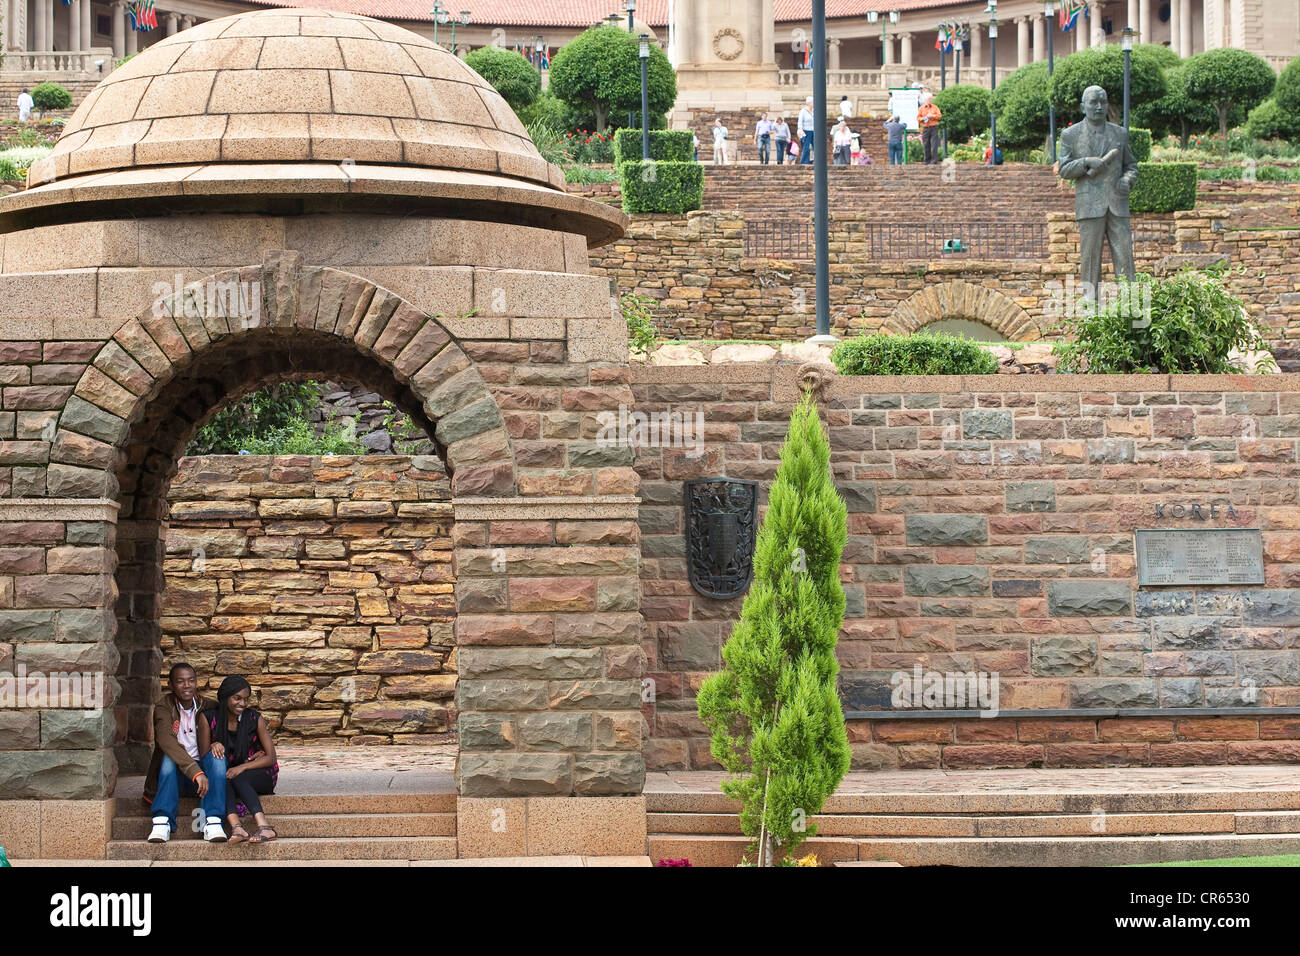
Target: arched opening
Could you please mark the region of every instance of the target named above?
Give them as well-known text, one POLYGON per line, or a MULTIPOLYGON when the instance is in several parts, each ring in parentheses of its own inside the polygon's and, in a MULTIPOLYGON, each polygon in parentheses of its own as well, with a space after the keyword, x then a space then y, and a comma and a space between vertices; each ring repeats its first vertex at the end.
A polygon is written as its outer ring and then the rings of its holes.
POLYGON ((1008 340, 995 329, 977 320, 953 318, 935 321, 922 326, 923 331, 961 337, 984 343, 1003 343, 1008 340))
POLYGON ((897 332, 914 332, 924 327, 937 330, 942 328, 938 323, 959 322, 970 337, 982 341, 1004 341, 1021 342, 1038 340, 1042 333, 1037 323, 1021 305, 1008 296, 979 284, 958 279, 930 284, 897 306, 886 321, 886 327, 897 332), (997 338, 989 338, 985 330, 990 330, 997 338))

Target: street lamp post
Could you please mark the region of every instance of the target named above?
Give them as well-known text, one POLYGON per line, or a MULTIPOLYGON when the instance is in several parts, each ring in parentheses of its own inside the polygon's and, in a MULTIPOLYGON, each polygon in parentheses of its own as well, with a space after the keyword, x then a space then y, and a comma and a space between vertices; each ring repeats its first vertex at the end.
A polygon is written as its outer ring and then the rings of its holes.
POLYGON ((448 15, 452 28, 451 51, 455 56, 456 46, 456 32, 458 24, 468 26, 471 20, 471 12, 467 10, 460 11, 459 18, 448 15))
POLYGON ((900 13, 896 10, 888 12, 883 19, 878 11, 870 10, 867 14, 868 23, 873 24, 879 21, 882 27, 882 66, 888 65, 888 58, 885 51, 889 42, 888 35, 888 27, 891 23, 896 26, 900 20, 900 13))
POLYGON ((1123 103, 1123 125, 1127 131, 1130 126, 1131 88, 1131 56, 1134 40, 1137 33, 1132 27, 1126 26, 1122 32, 1122 46, 1124 62, 1123 103))
POLYGON ((1050 82, 1054 72, 1054 35, 1055 29, 1053 23, 1056 12, 1054 0, 1046 0, 1044 8, 1048 58, 1049 96, 1049 154, 1051 162, 1055 164, 1057 157, 1055 109, 1050 97, 1050 82))
POLYGON ((641 34, 639 38, 639 49, 641 84, 641 116, 643 161, 650 161, 650 154, 648 120, 648 63, 650 52, 649 35, 641 34))
POLYGON ((441 22, 445 22, 446 11, 441 0, 434 0, 433 8, 430 12, 434 25, 434 43, 438 44, 438 28, 441 22))
POLYGON ((542 35, 535 36, 535 58, 537 70, 539 75, 539 80, 542 76, 542 54, 545 49, 545 41, 542 35))
POLYGON ((961 36, 962 27, 958 24, 954 24, 955 28, 957 32, 956 41, 954 45, 954 66, 955 72, 954 81, 955 85, 960 85, 961 81, 960 77, 961 73, 961 62, 964 44, 964 40, 961 36))
POLYGON ((829 257, 829 231, 828 168, 824 153, 827 141, 827 95, 826 42, 826 0, 812 0, 812 11, 813 49, 816 53, 814 65, 814 193, 816 276, 816 334, 812 342, 833 342, 830 332, 829 257))
MULTIPOLYGON (((997 52, 998 22, 996 16, 996 0, 991 0, 988 9, 990 16, 988 28, 990 41, 991 67, 991 90, 995 92, 997 87, 997 52)), ((990 117, 990 161, 995 164, 997 151, 996 140, 996 112, 991 110, 990 117)))
MULTIPOLYGON (((635 29, 634 16, 636 8, 636 0, 626 0, 625 5, 625 9, 627 13, 627 28, 630 35, 635 35, 635 29)), ((628 117, 628 128, 634 127, 634 113, 629 110, 628 117)), ((610 14, 610 20, 612 25, 617 25, 618 21, 617 14, 610 14)), ((644 128, 645 125, 645 119, 643 115, 642 124, 644 128)))

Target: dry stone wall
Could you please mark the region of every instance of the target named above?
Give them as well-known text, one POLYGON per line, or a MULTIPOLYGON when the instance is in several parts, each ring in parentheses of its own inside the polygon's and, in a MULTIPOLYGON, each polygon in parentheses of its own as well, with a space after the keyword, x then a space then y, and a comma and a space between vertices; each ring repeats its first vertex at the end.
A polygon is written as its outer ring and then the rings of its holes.
POLYGON ((448 738, 456 723, 451 490, 444 467, 438 458, 212 456, 183 459, 170 491, 171 519, 166 541, 166 582, 161 614, 163 674, 179 659, 195 665, 202 684, 214 690, 225 675, 244 674, 255 688, 255 700, 281 740, 361 744, 438 742, 448 738))

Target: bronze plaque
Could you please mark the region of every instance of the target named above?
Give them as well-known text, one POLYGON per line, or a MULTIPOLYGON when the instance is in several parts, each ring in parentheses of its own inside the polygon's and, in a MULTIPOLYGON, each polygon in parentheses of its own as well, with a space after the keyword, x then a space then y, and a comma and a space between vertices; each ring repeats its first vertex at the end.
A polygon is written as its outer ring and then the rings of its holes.
POLYGON ((1160 529, 1135 531, 1139 586, 1265 584, 1262 536, 1260 529, 1160 529))
POLYGON ((689 580, 696 591, 708 597, 724 600, 740 596, 748 588, 752 574, 757 525, 758 482, 715 478, 689 480, 684 483, 686 545, 689 580))

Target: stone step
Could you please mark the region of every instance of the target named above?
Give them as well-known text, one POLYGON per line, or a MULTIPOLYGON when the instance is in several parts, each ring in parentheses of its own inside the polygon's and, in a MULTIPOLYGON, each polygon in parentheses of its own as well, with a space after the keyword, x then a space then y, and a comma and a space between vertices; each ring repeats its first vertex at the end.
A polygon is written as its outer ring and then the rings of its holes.
MULTIPOLYGON (((1268 835, 1162 835, 1121 837, 1069 836, 1052 837, 847 839, 812 837, 794 851, 797 857, 813 851, 823 865, 836 865, 842 861, 892 862, 907 866, 1107 866, 1300 853, 1300 833, 1268 835)), ((648 839, 651 860, 687 858, 694 866, 735 866, 745 854, 749 842, 744 836, 652 835, 648 839)))
MULTIPOLYGON (((274 794, 261 798, 268 815, 303 814, 322 815, 416 813, 456 813, 456 797, 455 793, 360 793, 356 794, 274 794)), ((117 797, 115 801, 115 817, 151 817, 149 806, 138 797, 117 797)), ((179 803, 178 818, 188 816, 198 805, 197 798, 182 798, 179 803)))
MULTIPOLYGON (((903 812, 909 815, 954 814, 1091 814, 1099 808, 1108 814, 1133 813, 1279 811, 1300 811, 1300 788, 1269 790, 1208 790, 1105 792, 910 792, 836 794, 828 798, 823 813, 885 815, 903 812)), ((736 804, 719 792, 646 791, 648 813, 736 813, 736 804)))
MULTIPOLYGON (((1300 832, 1300 815, 1292 813, 1255 815, 1243 830, 1240 816, 1227 811, 1202 813, 1009 815, 1005 816, 877 815, 841 814, 814 816, 811 821, 821 836, 845 836, 857 838, 888 837, 997 837, 1182 834, 1300 832)), ((649 832, 657 835, 690 834, 740 835, 741 831, 737 815, 694 813, 671 814, 649 813, 647 823, 649 832)))
MULTIPOLYGON (((313 814, 270 815, 271 822, 281 838, 456 836, 456 817, 454 813, 313 814)), ((112 840, 146 840, 152 825, 149 816, 115 817, 112 826, 112 840)), ((193 817, 181 817, 177 832, 173 835, 172 840, 200 840, 202 835, 187 822, 193 817)), ((247 820, 244 825, 252 833, 252 822, 247 820)))
POLYGON ((267 844, 210 844, 197 840, 179 840, 163 844, 151 844, 141 841, 111 840, 106 847, 106 858, 110 860, 206 861, 303 860, 428 860, 455 859, 457 852, 457 838, 448 836, 390 837, 338 837, 290 839, 283 837, 267 844))

